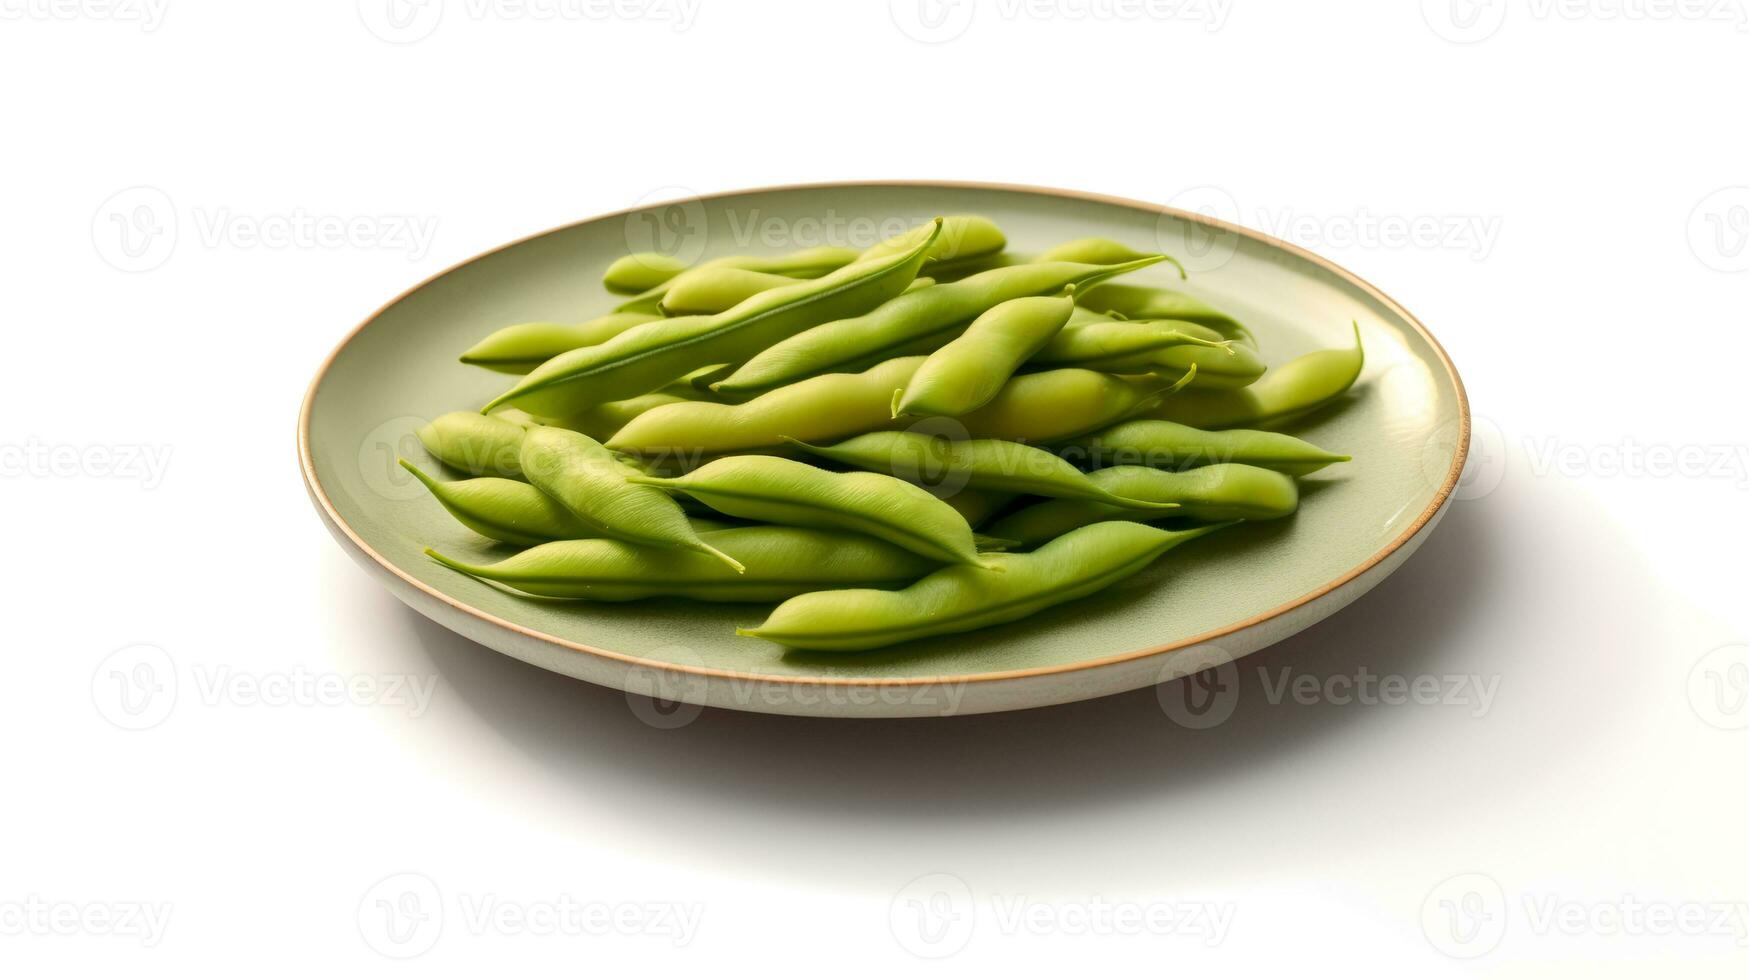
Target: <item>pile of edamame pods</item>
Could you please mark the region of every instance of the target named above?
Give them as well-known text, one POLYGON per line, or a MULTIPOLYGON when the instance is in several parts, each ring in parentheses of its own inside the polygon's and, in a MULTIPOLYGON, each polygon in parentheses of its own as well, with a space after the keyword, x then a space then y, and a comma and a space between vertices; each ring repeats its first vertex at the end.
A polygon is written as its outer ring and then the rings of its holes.
POLYGON ((467 529, 526 550, 485 566, 426 551, 443 565, 531 596, 606 601, 667 597, 780 604, 745 634, 808 650, 858 650, 1004 623, 1092 593, 1141 570, 1171 548, 1236 522, 1287 518, 1300 505, 1296 478, 1349 458, 1274 430, 1343 398, 1363 366, 1357 325, 1353 347, 1320 351, 1268 368, 1249 329, 1232 317, 1180 291, 1111 281, 1170 259, 1102 238, 1077 238, 1029 259, 1009 252, 1005 234, 985 217, 939 218, 867 249, 815 248, 778 256, 718 258, 690 268, 657 253, 626 256, 605 270, 606 289, 629 297, 616 309, 583 323, 520 323, 494 331, 461 356, 462 362, 516 377, 480 410, 443 414, 417 433, 433 457, 469 478, 441 480, 401 461, 467 529))

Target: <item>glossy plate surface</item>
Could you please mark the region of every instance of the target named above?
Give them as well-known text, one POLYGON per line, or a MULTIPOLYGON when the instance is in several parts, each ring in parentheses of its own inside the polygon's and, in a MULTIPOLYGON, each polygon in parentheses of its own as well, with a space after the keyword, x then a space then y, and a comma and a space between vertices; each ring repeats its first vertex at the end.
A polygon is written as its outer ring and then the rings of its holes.
POLYGON ((1365 283, 1322 259, 1254 232, 1148 204, 1070 192, 992 185, 885 183, 778 188, 692 199, 584 221, 511 244, 446 271, 387 304, 342 343, 314 379, 300 417, 299 447, 304 476, 316 508, 343 547, 413 609, 493 649, 571 676, 679 700, 752 710, 839 716, 916 716, 1013 709, 1091 697, 1153 684, 1271 644, 1325 617, 1382 580, 1434 528, 1460 472, 1470 436, 1468 407, 1458 375, 1433 337, 1403 309, 1365 283), (996 220, 1018 252, 1036 252, 1071 237, 1099 235, 1177 255, 1192 271, 1188 283, 1157 266, 1123 281, 1176 286, 1208 300, 1253 328, 1271 365, 1316 348, 1349 344, 1350 320, 1360 322, 1367 368, 1345 404, 1288 430, 1355 459, 1305 479, 1302 511, 1292 520, 1235 528, 1175 550, 1144 573, 1103 593, 1010 625, 862 654, 803 654, 733 633, 761 621, 769 608, 655 600, 629 604, 556 603, 521 598, 437 566, 421 554, 427 544, 457 556, 489 560, 510 553, 457 525, 394 461, 397 453, 441 472, 411 433, 431 416, 479 406, 513 379, 457 363, 456 355, 498 325, 531 320, 576 321, 607 311, 616 300, 599 285, 600 270, 630 250, 659 245, 690 261, 727 254, 774 253, 823 244, 862 247, 896 230, 947 213, 979 213, 996 220))

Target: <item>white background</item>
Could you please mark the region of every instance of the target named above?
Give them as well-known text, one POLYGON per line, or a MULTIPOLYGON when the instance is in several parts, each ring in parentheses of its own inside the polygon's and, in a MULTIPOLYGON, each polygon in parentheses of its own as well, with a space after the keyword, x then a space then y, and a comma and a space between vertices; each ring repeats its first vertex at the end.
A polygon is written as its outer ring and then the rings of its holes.
POLYGON ((1749 851, 1744 836, 1749 677, 1743 560, 1749 493, 1742 366, 1749 361, 1749 134, 1742 108, 1749 54, 1741 0, 1317 4, 1239 0, 1214 5, 819 2, 529 6, 471 0, 354 4, 0 0, 5 144, 0 219, 7 646, 0 704, 8 786, 0 813, 0 970, 10 975, 432 974, 888 976, 899 970, 1222 976, 1309 970, 1351 976, 1548 975, 1742 977, 1748 957, 1749 851), (855 725, 713 712, 663 731, 619 695, 540 672, 461 641, 404 609, 344 557, 312 515, 294 463, 293 422, 307 379, 350 327, 409 284, 493 245, 679 186, 702 192, 789 182, 882 177, 1006 180, 1208 207, 1331 256, 1407 305, 1443 340, 1464 375, 1477 417, 1476 463, 1454 508, 1425 548, 1377 592, 1304 635, 1242 663, 1232 717, 1207 731, 1180 727, 1154 691, 1009 716, 855 725), (1360 703, 1347 684, 1380 675, 1464 685, 1430 703, 1360 703), (339 241, 271 237, 314 218, 347 224, 339 241), (609 913, 608 928, 543 917, 566 901, 609 913), (1409 225, 1440 231, 1419 243, 1380 238, 1409 225), (1316 690, 1271 696, 1284 674, 1316 690))

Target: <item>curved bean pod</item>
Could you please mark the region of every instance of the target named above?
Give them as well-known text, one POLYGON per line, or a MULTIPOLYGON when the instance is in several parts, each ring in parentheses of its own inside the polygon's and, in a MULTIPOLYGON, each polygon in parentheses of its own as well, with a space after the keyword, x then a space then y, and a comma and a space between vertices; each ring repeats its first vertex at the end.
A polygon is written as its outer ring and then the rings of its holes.
POLYGON ((805 593, 826 585, 899 585, 915 580, 940 566, 902 548, 861 535, 782 526, 756 526, 703 532, 699 536, 711 550, 732 551, 743 558, 747 570, 739 574, 706 555, 607 539, 559 541, 538 545, 498 563, 484 566, 462 562, 427 549, 426 554, 455 570, 536 596, 618 602, 661 596, 725 602, 770 602, 805 593))
POLYGON ((1246 388, 1227 391, 1187 392, 1148 411, 1149 416, 1205 429, 1219 429, 1239 427, 1275 429, 1338 399, 1355 383, 1364 365, 1364 355, 1358 327, 1355 323, 1353 348, 1318 351, 1302 356, 1268 372, 1260 381, 1246 388))
POLYGON ((670 496, 659 489, 633 484, 628 478, 643 474, 619 460, 594 440, 570 430, 542 427, 527 432, 521 455, 522 471, 530 483, 559 502, 600 535, 651 546, 709 554, 739 572, 742 563, 704 542, 686 519, 684 512, 670 496))
POLYGON ((819 323, 866 312, 902 292, 915 276, 930 239, 901 255, 848 266, 821 278, 759 293, 720 315, 666 319, 635 327, 607 342, 560 355, 531 372, 521 382, 489 403, 486 410, 508 403, 540 415, 565 416, 596 404, 645 394, 693 370, 713 364, 737 362, 778 341, 819 323))
MULTIPOLYGON (((720 257, 703 263, 695 269, 731 268, 803 279, 818 278, 857 261, 859 253, 851 249, 829 246, 820 246, 776 256, 735 255, 720 257)), ((675 272, 645 288, 635 296, 621 304, 616 310, 624 312, 658 312, 673 277, 688 271, 684 265, 675 272)))
POLYGON ((945 494, 940 498, 953 507, 974 530, 1020 495, 1014 493, 988 490, 976 490, 969 488, 960 488, 954 492, 945 494))
MULTIPOLYGON (((1177 503, 1181 507, 1165 516, 1211 521, 1280 519, 1296 511, 1299 497, 1293 478, 1272 470, 1241 464, 1216 464, 1179 473, 1142 466, 1120 466, 1093 472, 1089 478, 1111 492, 1136 499, 1177 503)), ((1033 547, 1089 524, 1111 520, 1148 520, 1159 516, 1143 511, 1081 500, 1047 500, 1022 509, 990 525, 988 535, 1017 542, 1019 546, 1033 547)))
POLYGON ((1240 429, 1208 431, 1173 422, 1154 419, 1139 419, 1124 422, 1090 436, 1078 447, 1092 463, 1100 465, 1142 465, 1165 469, 1182 469, 1218 463, 1239 463, 1263 467, 1294 476, 1306 475, 1337 462, 1349 461, 1352 457, 1326 451, 1302 439, 1280 433, 1240 429))
POLYGON ((959 417, 958 422, 971 438, 1048 443, 1064 441, 1101 429, 1147 410, 1195 379, 1195 366, 1175 383, 1151 376, 1121 377, 1078 368, 1066 368, 1015 376, 983 408, 959 417))
POLYGON ((783 275, 731 267, 700 267, 680 274, 667 284, 666 292, 658 304, 662 313, 668 316, 717 313, 729 309, 752 296, 770 289, 794 285, 805 280, 783 275))
POLYGON ((1070 365, 1114 373, 1135 373, 1162 371, 1178 374, 1194 366, 1199 370, 1189 388, 1221 388, 1244 387, 1263 375, 1266 366, 1253 349, 1222 339, 1217 331, 1186 321, 1136 321, 1104 319, 1065 327, 1031 358, 1031 363, 1051 366, 1070 365))
POLYGON ((418 429, 415 434, 430 453, 445 464, 473 475, 521 476, 520 456, 526 431, 524 426, 501 418, 469 412, 451 412, 440 416, 418 429))
POLYGON ((1026 555, 990 555, 1005 571, 993 572, 969 566, 951 566, 899 591, 860 589, 808 593, 784 602, 757 628, 737 631, 740 635, 764 638, 795 648, 823 650, 864 650, 927 637, 968 631, 1021 619, 1051 606, 1088 596, 1142 570, 1171 548, 1214 531, 1224 524, 1184 531, 1169 531, 1124 521, 1106 521, 1073 531, 1026 555))
POLYGON ((830 446, 811 445, 796 439, 785 440, 809 453, 861 469, 886 473, 914 483, 963 487, 981 491, 1000 491, 1093 500, 1162 512, 1176 506, 1131 499, 1111 493, 1064 460, 1043 449, 1018 443, 987 439, 956 441, 916 432, 894 431, 863 434, 830 446))
POLYGON ((869 472, 833 473, 798 461, 770 456, 749 455, 722 458, 677 478, 633 477, 632 482, 683 492, 721 513, 746 519, 786 525, 856 532, 887 541, 937 562, 988 565, 977 553, 970 526, 953 507, 921 488, 887 475, 869 472))
POLYGON ((863 315, 827 322, 800 332, 753 356, 728 378, 714 386, 719 391, 757 391, 857 365, 925 344, 932 349, 961 332, 973 319, 998 304, 1016 298, 1059 293, 1071 286, 1078 288, 1168 259, 1164 256, 1151 257, 1108 267, 1073 263, 1032 263, 996 269, 903 295, 863 315))
POLYGON ((606 441, 632 420, 653 409, 667 405, 681 403, 693 400, 684 395, 661 391, 628 399, 596 405, 575 415, 552 421, 551 425, 579 432, 597 441, 606 441))
MULTIPOLYGON (((1065 261, 1089 264, 1115 264, 1132 261, 1151 253, 1140 252, 1109 238, 1087 237, 1061 243, 1038 256, 1034 261, 1065 261)), ((1180 268, 1180 278, 1187 278, 1184 270, 1180 268)))
POLYGON ((485 537, 512 544, 533 545, 548 541, 596 537, 598 532, 574 516, 561 504, 529 483, 500 477, 483 477, 447 482, 437 481, 405 459, 398 459, 399 464, 415 476, 457 521, 485 537))
POLYGON ((669 255, 658 252, 640 252, 626 255, 612 262, 603 275, 603 285, 611 292, 624 294, 641 292, 659 285, 686 270, 687 264, 669 255))
POLYGON ((658 314, 638 313, 611 313, 579 324, 533 322, 509 325, 493 332, 460 356, 460 362, 503 373, 525 374, 551 358, 568 351, 601 343, 631 328, 660 318, 658 314))
POLYGON ((1192 322, 1214 329, 1227 339, 1237 340, 1255 346, 1256 341, 1250 330, 1229 315, 1192 296, 1172 289, 1136 286, 1128 284, 1104 284, 1077 296, 1077 303, 1099 313, 1114 314, 1132 320, 1176 320, 1192 322))
POLYGON ((892 414, 961 416, 983 406, 994 398, 1011 375, 1063 327, 1075 307, 1069 297, 1026 297, 1002 302, 977 317, 963 334, 929 355, 904 388, 895 391, 892 414))
POLYGON ((773 390, 739 404, 693 402, 657 407, 632 420, 606 443, 609 449, 652 455, 694 456, 768 450, 782 447, 785 435, 805 440, 833 440, 893 424, 890 415, 891 393, 910 379, 923 357, 893 359, 859 374, 819 376, 773 390))
MULTIPOLYGON (((1007 244, 1004 232, 989 219, 974 215, 951 215, 943 218, 943 226, 925 261, 924 269, 946 268, 973 261, 1001 252, 1007 244)), ((859 262, 901 253, 912 247, 927 231, 927 225, 907 230, 867 249, 858 257, 859 262)))

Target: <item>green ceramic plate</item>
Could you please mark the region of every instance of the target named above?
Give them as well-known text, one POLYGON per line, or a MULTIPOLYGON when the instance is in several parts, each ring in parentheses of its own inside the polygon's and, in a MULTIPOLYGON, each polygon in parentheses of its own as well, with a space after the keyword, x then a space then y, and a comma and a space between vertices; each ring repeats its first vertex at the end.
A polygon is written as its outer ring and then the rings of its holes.
POLYGON ((782 713, 848 716, 918 716, 1014 709, 1092 697, 1165 681, 1271 644, 1328 615, 1376 584, 1413 551, 1438 520, 1461 470, 1469 438, 1469 413, 1459 376, 1434 338, 1402 308, 1370 286, 1315 255, 1251 231, 1145 203, 1063 191, 982 184, 882 183, 788 187, 687 199, 584 221, 507 245, 439 274, 390 302, 345 339, 312 381, 299 423, 303 475, 317 509, 341 545, 400 598, 428 617, 496 650, 574 677, 687 702, 782 713), (394 462, 397 454, 434 466, 412 433, 426 418, 478 405, 507 386, 508 377, 458 364, 456 354, 498 325, 527 320, 581 320, 609 309, 614 300, 598 283, 601 269, 627 251, 657 247, 691 261, 723 254, 772 253, 823 244, 861 247, 940 213, 981 213, 1000 223, 1015 251, 1037 251, 1068 238, 1097 234, 1179 255, 1193 271, 1188 284, 1158 266, 1124 280, 1179 286, 1236 315, 1255 331, 1270 362, 1349 342, 1350 321, 1360 322, 1368 366, 1346 405, 1308 420, 1293 431, 1356 458, 1307 479, 1302 511, 1292 520, 1237 528, 1174 551, 1146 572, 1097 596, 1006 626, 864 654, 803 654, 733 633, 761 621, 768 607, 653 600, 625 605, 541 602, 518 597, 440 567, 421 555, 428 544, 452 555, 485 558, 505 551, 461 528, 394 462))

